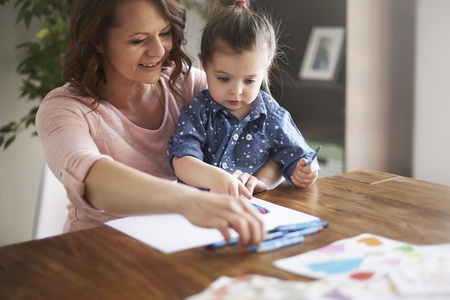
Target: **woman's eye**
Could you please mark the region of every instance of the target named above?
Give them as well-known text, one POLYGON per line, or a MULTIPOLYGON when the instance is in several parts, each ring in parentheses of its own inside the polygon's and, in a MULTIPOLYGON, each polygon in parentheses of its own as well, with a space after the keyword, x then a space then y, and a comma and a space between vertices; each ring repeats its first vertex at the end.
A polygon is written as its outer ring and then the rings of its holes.
POLYGON ((163 36, 171 36, 172 34, 171 30, 169 30, 160 34, 163 36))
POLYGON ((218 77, 218 80, 224 82, 230 81, 229 80, 229 78, 223 77, 218 77))
POLYGON ((135 40, 131 41, 132 44, 136 44, 136 45, 144 43, 146 39, 143 39, 139 40, 135 40))

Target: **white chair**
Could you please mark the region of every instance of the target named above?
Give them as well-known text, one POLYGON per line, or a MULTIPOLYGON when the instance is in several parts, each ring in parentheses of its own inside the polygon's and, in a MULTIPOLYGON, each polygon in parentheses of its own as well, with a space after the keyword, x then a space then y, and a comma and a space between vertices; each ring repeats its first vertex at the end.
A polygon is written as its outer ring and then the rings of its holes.
POLYGON ((42 170, 39 189, 37 202, 35 212, 32 236, 32 239, 39 239, 61 234, 63 230, 64 224, 68 214, 66 206, 69 202, 65 188, 57 179, 50 170, 45 162, 42 170))

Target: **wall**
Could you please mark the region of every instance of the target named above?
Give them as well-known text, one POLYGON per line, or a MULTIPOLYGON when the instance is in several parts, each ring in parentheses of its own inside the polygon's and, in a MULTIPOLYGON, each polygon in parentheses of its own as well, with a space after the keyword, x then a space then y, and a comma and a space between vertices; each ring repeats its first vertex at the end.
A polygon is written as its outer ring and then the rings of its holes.
MULTIPOLYGON (((43 155, 39 139, 30 137, 32 130, 19 134, 17 139, 6 151, 0 150, 0 246, 29 240, 31 236, 34 213, 41 169, 43 162, 43 155)), ((19 88, 21 79, 16 73, 17 64, 23 59, 23 52, 16 49, 17 45, 34 37, 22 24, 15 26, 16 10, 12 14, 13 0, 4 6, 0 6, 0 38, 1 42, 0 53, 0 89, 1 93, 0 100, 0 127, 11 121, 20 119, 35 104, 29 102, 25 99, 19 99, 20 92, 19 88)))
POLYGON ((187 42, 186 46, 186 50, 194 61, 193 66, 201 69, 201 65, 198 60, 197 56, 200 51, 200 44, 201 32, 204 26, 206 21, 201 19, 200 15, 196 11, 192 10, 187 11, 186 34, 186 38, 187 42))
POLYGON ((314 149, 322 144, 322 150, 318 158, 321 168, 320 177, 324 177, 339 174, 343 172, 345 133, 345 55, 341 56, 335 80, 323 81, 300 78, 299 73, 301 66, 305 63, 304 59, 308 41, 313 27, 346 27, 346 0, 288 0, 272 0, 259 0, 254 3, 259 9, 271 14, 277 22, 281 22, 281 31, 279 45, 286 58, 278 62, 280 70, 275 69, 271 80, 272 86, 272 94, 282 107, 288 110, 297 126, 310 146, 314 149))
POLYGON ((450 185, 450 157, 448 149, 450 149, 450 93, 449 84, 450 60, 449 56, 450 50, 450 41, 449 37, 450 27, 450 20, 448 16, 450 9, 450 0, 417 0, 417 21, 416 58, 415 95, 413 159, 413 177, 420 179, 450 185))
MULTIPOLYGON (((447 87, 450 46, 449 41, 441 32, 450 32, 450 24, 445 12, 450 10, 450 3, 446 0, 417 0, 417 25, 415 23, 415 1, 363 0, 348 0, 347 8, 348 18, 347 104, 354 104, 347 108, 346 157, 348 171, 364 168, 388 171, 404 175, 411 173, 411 159, 413 163, 413 176, 420 179, 450 184, 450 156, 446 153, 450 146, 449 127, 450 91, 447 87), (417 68, 414 76, 414 47, 417 53, 415 63, 417 68), (415 113, 411 110, 415 91, 415 113), (415 43, 413 33, 417 26, 417 39, 415 43), (412 140, 413 131, 416 137, 412 140)), ((43 157, 39 138, 30 138, 30 132, 24 132, 6 151, 0 150, 0 246, 31 239, 32 223, 43 157)), ((0 50, 0 125, 19 118, 33 105, 19 98, 20 79, 14 70, 24 54, 16 50, 15 45, 34 37, 21 25, 15 26, 15 14, 10 3, 0 7, 0 39, 2 43, 0 50)), ((202 26, 193 12, 188 19, 188 48, 192 56, 196 56, 197 48, 196 35, 202 26)))
POLYGON ((346 123, 346 143, 345 150, 346 172, 364 168, 389 172, 407 176, 411 176, 412 120, 414 58, 415 1, 407 0, 379 0, 375 1, 367 0, 347 0, 347 40, 346 123))
POLYGON ((423 180, 450 185, 450 157, 447 152, 450 147, 450 91, 448 87, 450 59, 450 41, 447 36, 450 31, 450 22, 446 12, 450 11, 450 2, 446 0, 381 0, 377 1, 363 0, 347 0, 347 50, 346 155, 346 171, 364 168, 390 172, 423 180))

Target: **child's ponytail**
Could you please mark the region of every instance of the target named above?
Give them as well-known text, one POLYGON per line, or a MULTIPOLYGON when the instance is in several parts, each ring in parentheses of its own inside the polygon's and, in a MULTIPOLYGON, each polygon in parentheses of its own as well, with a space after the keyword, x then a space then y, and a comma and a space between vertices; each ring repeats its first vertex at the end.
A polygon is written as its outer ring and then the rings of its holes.
MULTIPOLYGON (((207 0, 208 8, 209 20, 203 31, 200 49, 200 56, 203 64, 207 65, 216 51, 223 51, 227 48, 236 53, 241 53, 247 51, 266 51, 267 55, 267 67, 268 73, 274 65, 275 58, 281 57, 278 47, 278 27, 271 18, 263 13, 259 13, 252 10, 250 6, 249 0, 207 0)), ((268 74, 264 78, 262 89, 270 94, 268 74)))

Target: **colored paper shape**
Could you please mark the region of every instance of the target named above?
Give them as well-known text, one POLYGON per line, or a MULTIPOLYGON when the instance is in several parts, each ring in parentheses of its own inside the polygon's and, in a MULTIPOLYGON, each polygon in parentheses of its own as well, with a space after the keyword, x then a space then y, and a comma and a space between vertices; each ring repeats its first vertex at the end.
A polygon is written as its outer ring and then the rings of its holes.
POLYGON ((405 253, 410 253, 415 251, 413 246, 409 245, 407 245, 405 246, 397 247, 393 250, 397 250, 405 253))
POLYGON ((328 299, 339 300, 352 300, 352 298, 344 295, 337 289, 333 289, 333 290, 323 295, 328 299))
POLYGON ((364 258, 360 258, 350 259, 334 260, 316 263, 310 264, 309 267, 312 270, 318 272, 324 272, 330 274, 336 274, 348 272, 357 269, 361 264, 364 258))
POLYGON ((357 280, 364 281, 362 280, 367 280, 371 278, 372 278, 375 273, 373 272, 359 272, 351 275, 350 278, 357 280))
POLYGON ((373 247, 383 245, 382 241, 379 238, 375 237, 365 237, 367 238, 362 238, 358 240, 357 241, 357 242, 366 244, 368 246, 373 247))
POLYGON ((327 246, 320 248, 315 251, 320 252, 321 252, 332 255, 332 254, 336 254, 343 253, 345 250, 345 244, 343 243, 341 244, 331 244, 327 246))

